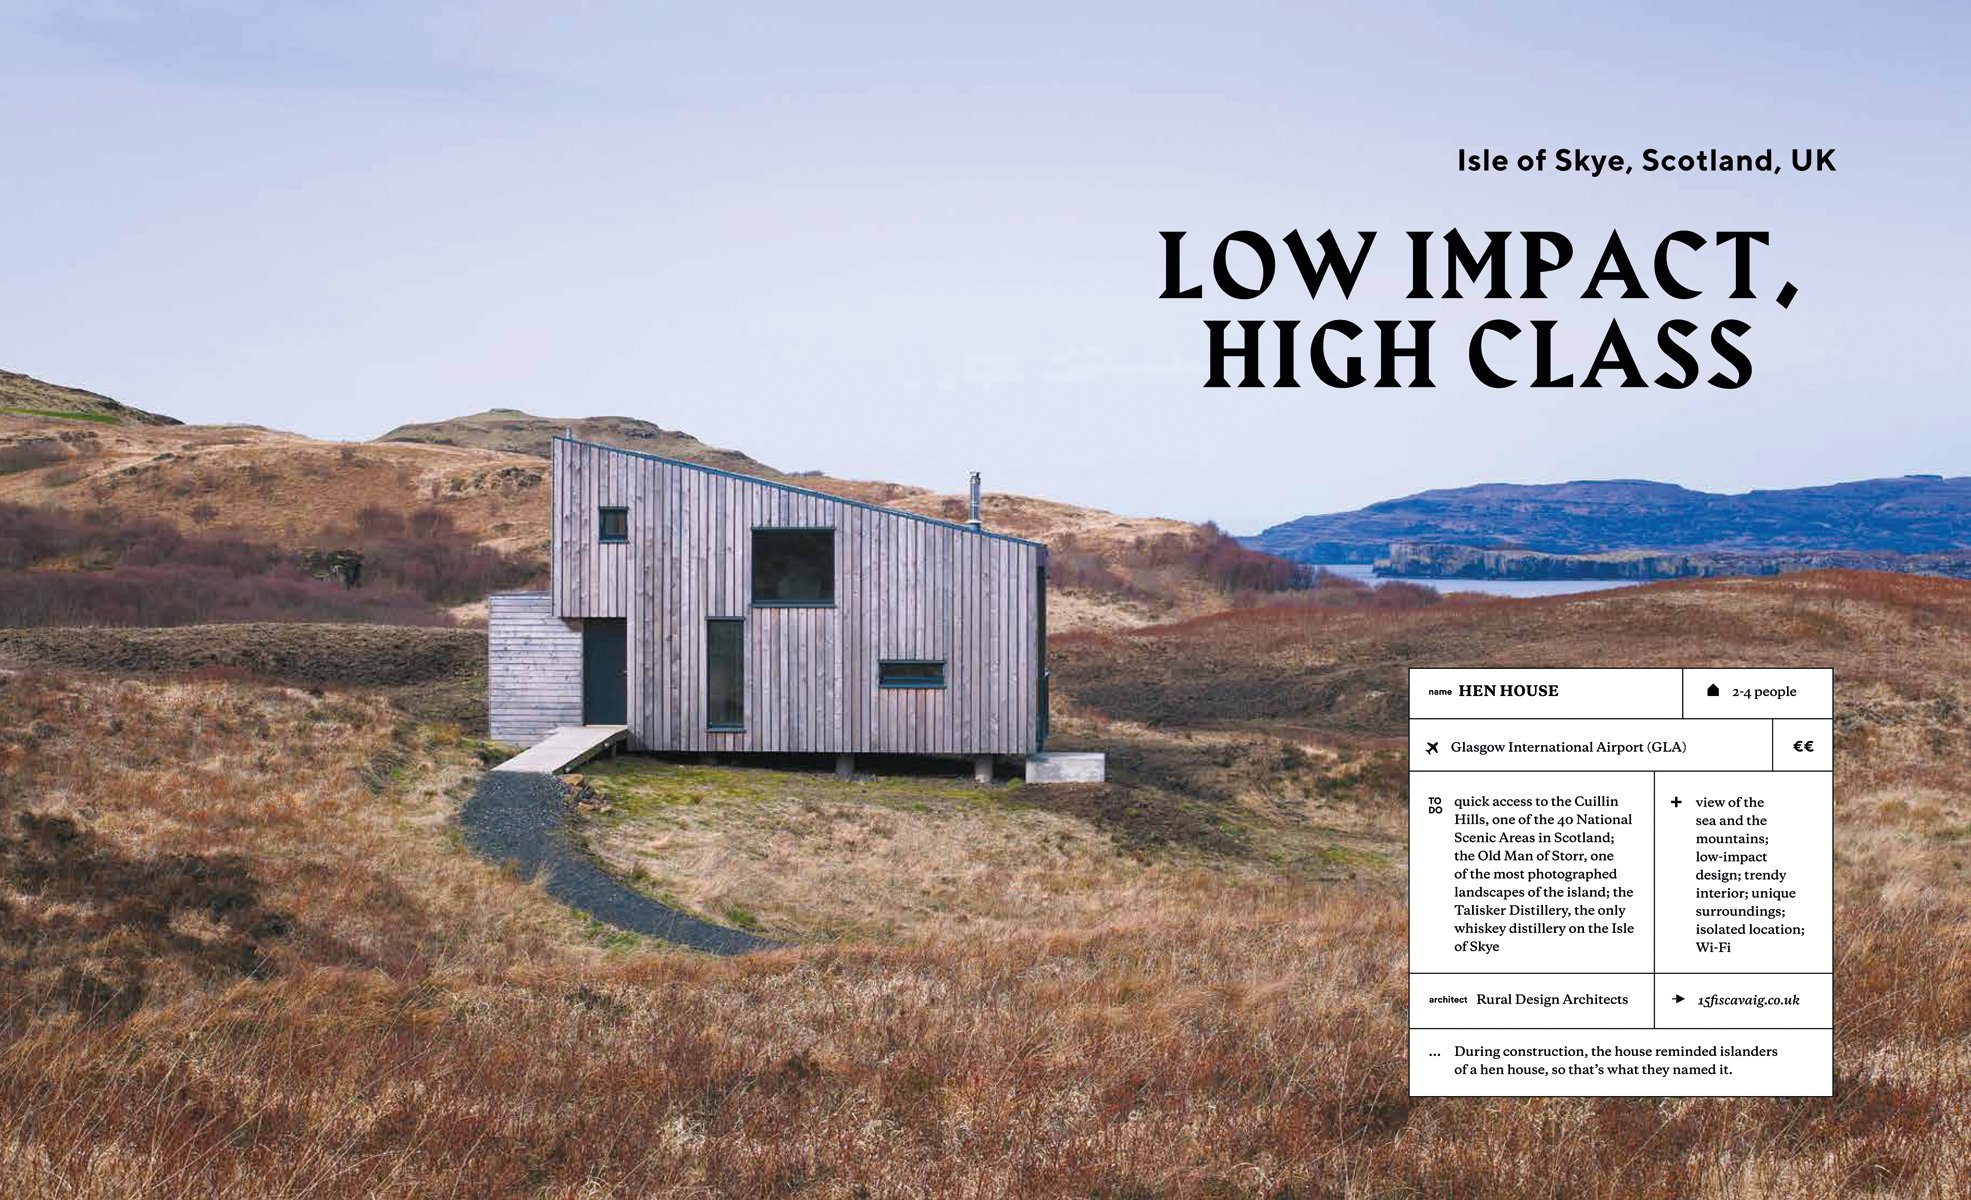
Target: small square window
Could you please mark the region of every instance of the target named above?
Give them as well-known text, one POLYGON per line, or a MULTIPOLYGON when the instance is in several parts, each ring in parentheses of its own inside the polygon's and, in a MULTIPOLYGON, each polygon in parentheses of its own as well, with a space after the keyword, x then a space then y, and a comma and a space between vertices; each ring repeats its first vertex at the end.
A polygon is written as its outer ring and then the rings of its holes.
POLYGON ((628 541, 628 509, 624 507, 603 507, 598 510, 598 540, 603 543, 623 543, 628 541))
POLYGON ((941 689, 946 686, 944 661, 926 660, 887 660, 879 663, 879 686, 888 689, 941 689))

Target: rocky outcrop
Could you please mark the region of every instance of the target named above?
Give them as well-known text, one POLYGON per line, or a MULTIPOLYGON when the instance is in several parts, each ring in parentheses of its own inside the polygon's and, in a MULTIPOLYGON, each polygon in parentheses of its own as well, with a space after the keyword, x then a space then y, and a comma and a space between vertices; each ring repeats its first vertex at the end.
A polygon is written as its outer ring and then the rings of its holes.
POLYGON ((361 587, 363 566, 362 552, 347 548, 331 549, 306 548, 298 552, 297 559, 302 571, 317 580, 339 582, 346 588, 361 587))

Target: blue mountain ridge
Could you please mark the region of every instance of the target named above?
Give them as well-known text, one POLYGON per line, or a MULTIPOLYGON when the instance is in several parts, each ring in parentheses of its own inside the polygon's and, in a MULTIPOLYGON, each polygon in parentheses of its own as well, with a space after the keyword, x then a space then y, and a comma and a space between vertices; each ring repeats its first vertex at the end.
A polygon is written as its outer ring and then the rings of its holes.
POLYGON ((1649 480, 1574 481, 1550 484, 1493 483, 1425 491, 1347 512, 1299 517, 1242 540, 1248 545, 1283 558, 1303 562, 1367 562, 1386 554, 1392 542, 1433 543, 1488 548, 1518 548, 1553 554, 1587 554, 1639 549, 1707 553, 1882 552, 1907 555, 1971 550, 1971 477, 1907 476, 1722 495, 1649 480))

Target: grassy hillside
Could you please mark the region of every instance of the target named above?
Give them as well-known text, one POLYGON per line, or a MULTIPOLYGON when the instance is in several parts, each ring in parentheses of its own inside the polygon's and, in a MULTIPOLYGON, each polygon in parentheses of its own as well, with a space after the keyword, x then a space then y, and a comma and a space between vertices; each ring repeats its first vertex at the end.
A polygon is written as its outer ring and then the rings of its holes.
POLYGON ((19 373, 0 371, 0 412, 12 415, 113 425, 128 424, 162 426, 181 424, 177 419, 131 407, 105 396, 82 389, 53 384, 19 373))
MULTIPOLYGON (((1221 608, 1242 585, 1265 584, 1248 566, 1266 559, 1247 553, 1215 529, 1172 519, 1131 517, 1032 497, 987 492, 981 518, 991 530, 1049 543, 1056 552, 1055 576, 1069 594, 1054 616, 1068 628, 1084 625, 1126 626, 1221 608)), ((967 519, 968 497, 900 484, 839 479, 812 470, 788 475, 736 451, 709 447, 692 436, 628 417, 551 418, 504 409, 427 424, 401 426, 376 440, 380 443, 423 443, 547 457, 551 439, 569 429, 580 439, 672 458, 955 522, 967 519)))
POLYGON ((366 509, 383 509, 406 517, 427 506, 440 511, 470 540, 500 551, 542 556, 546 542, 546 464, 540 459, 461 447, 334 443, 248 426, 100 426, 0 414, 0 501, 159 519, 187 531, 230 531, 290 548, 319 544, 334 531, 356 527, 366 509))
POLYGON ((185 533, 166 521, 93 510, 76 511, 0 503, 0 628, 52 626, 169 626, 227 621, 367 621, 407 624, 451 624, 455 607, 476 601, 492 590, 517 588, 540 576, 533 561, 499 553, 459 535, 442 511, 422 507, 407 521, 390 509, 363 510, 355 527, 321 529, 315 546, 299 549, 237 532, 197 529, 185 533), (361 557, 360 587, 349 587, 328 568, 327 554, 361 557))
MULTIPOLYGON (((548 536, 546 439, 569 421, 498 412, 394 432, 376 443, 335 443, 255 427, 106 424, 0 412, 0 502, 168 522, 186 533, 225 534, 287 551, 340 543, 384 514, 413 525, 427 516, 443 521, 460 539, 529 564, 544 566, 548 536)), ((1054 547, 1058 601, 1049 612, 1056 628, 1125 627, 1214 611, 1276 589, 1292 572, 1210 527, 1160 518, 1136 518, 1029 497, 988 494, 983 511, 988 528, 1047 542, 1054 547)), ((622 417, 571 422, 604 440, 950 520, 964 519, 965 498, 894 484, 839 480, 816 474, 783 477, 738 453, 707 448, 690 437, 622 417)))
POLYGON ((471 447, 544 458, 548 456, 552 439, 571 430, 579 440, 610 445, 749 475, 776 478, 776 471, 738 451, 710 447, 688 433, 663 429, 649 422, 621 416, 542 417, 511 409, 495 409, 436 422, 405 424, 374 439, 380 443, 402 442, 471 447))
POLYGON ((1971 584, 1842 574, 1666 586, 1538 602, 1241 612, 1143 632, 1067 636, 1056 650, 1063 740, 1116 752, 1113 787, 988 790, 940 776, 852 781, 635 760, 596 774, 580 820, 592 841, 639 885, 781 931, 798 945, 741 961, 711 961, 593 928, 460 849, 447 821, 481 762, 479 745, 362 675, 309 680, 318 661, 370 661, 323 626, 321 660, 293 648, 224 677, 109 654, 90 670, 46 665, 56 639, 0 647, 0 995, 0 1194, 28 1196, 1165 1195, 1556 1197, 1963 1196, 1971 1179, 1961 1106, 1971 1082, 1971 743, 1971 584), (1837 1091, 1834 1100, 1409 1100, 1404 1093, 1403 666, 1439 663, 1803 663, 1837 670, 1837 1091))

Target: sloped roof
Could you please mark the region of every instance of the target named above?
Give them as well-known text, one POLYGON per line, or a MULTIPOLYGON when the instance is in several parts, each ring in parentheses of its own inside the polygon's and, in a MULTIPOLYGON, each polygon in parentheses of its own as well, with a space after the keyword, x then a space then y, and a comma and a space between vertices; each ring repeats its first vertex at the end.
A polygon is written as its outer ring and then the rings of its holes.
POLYGON ((983 529, 978 529, 964 523, 949 521, 906 510, 867 503, 826 492, 640 451, 558 435, 553 441, 657 462, 697 472, 741 480, 748 483, 928 524, 955 531, 1045 549, 1044 543, 983 529))

